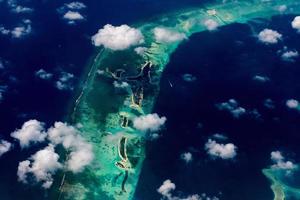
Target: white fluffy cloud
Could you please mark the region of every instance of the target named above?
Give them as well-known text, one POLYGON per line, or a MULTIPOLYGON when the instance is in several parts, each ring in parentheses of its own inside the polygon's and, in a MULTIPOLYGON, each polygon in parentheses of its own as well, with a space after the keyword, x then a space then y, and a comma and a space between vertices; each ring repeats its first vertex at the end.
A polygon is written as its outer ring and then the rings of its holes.
POLYGON ((52 143, 56 145, 61 144, 66 149, 71 152, 70 153, 69 158, 67 161, 67 168, 71 171, 75 173, 81 172, 86 166, 90 164, 94 157, 93 151, 92 150, 92 146, 88 143, 80 136, 80 132, 75 128, 64 123, 60 122, 56 122, 53 127, 51 127, 48 131, 48 138, 51 142, 52 143))
POLYGON ((244 114, 246 114, 246 109, 242 107, 239 106, 238 102, 234 99, 230 99, 226 102, 220 103, 215 106, 220 110, 224 110, 229 111, 232 115, 233 117, 238 118, 244 114))
POLYGON ((295 61, 295 57, 296 59, 299 55, 298 51, 294 50, 287 50, 289 51, 285 51, 281 56, 281 59, 284 61, 290 62, 294 62, 295 61))
POLYGON ((282 34, 281 34, 276 31, 269 29, 265 29, 261 31, 258 35, 258 39, 262 42, 266 44, 273 44, 278 43, 278 41, 282 39, 282 34))
POLYGON ((207 153, 213 157, 218 157, 224 159, 230 159, 234 158, 237 154, 236 151, 237 147, 233 144, 232 143, 224 144, 220 144, 213 140, 209 139, 207 143, 205 144, 205 148, 207 151, 207 153))
POLYGON ((8 142, 4 140, 0 140, 0 158, 4 153, 8 152, 11 148, 12 147, 11 143, 8 142))
POLYGON ((157 192, 161 194, 163 196, 167 197, 171 197, 171 191, 172 191, 176 189, 176 185, 175 184, 170 181, 172 180, 167 179, 169 180, 165 180, 161 186, 157 189, 157 192))
POLYGON ((172 200, 219 200, 219 198, 214 196, 212 197, 210 197, 204 193, 200 194, 202 195, 197 194, 189 195, 186 197, 182 197, 174 196, 173 197, 172 192, 174 192, 176 188, 176 185, 170 180, 168 179, 163 182, 163 183, 157 190, 158 193, 162 195, 163 199, 172 200))
POLYGON ((290 99, 286 101, 286 106, 291 109, 299 109, 299 101, 294 99, 290 99))
POLYGON ((183 160, 187 163, 190 163, 193 159, 193 157, 191 153, 190 152, 186 152, 182 154, 180 155, 182 156, 180 156, 182 160, 183 160))
POLYGON ((163 116, 164 117, 159 117, 158 114, 154 113, 155 114, 150 114, 143 116, 138 117, 133 120, 133 126, 137 129, 143 131, 156 131, 160 130, 160 129, 165 123, 167 119, 163 116))
POLYGON ((291 24, 293 28, 297 30, 299 33, 300 31, 300 16, 296 16, 292 22, 291 24))
POLYGON ((141 44, 144 42, 144 38, 140 30, 131 27, 127 25, 115 26, 108 24, 101 29, 99 29, 97 33, 93 36, 92 37, 92 41, 95 46, 103 46, 106 48, 113 50, 124 50, 132 46, 139 45, 137 44, 141 44))
POLYGON ((21 129, 18 129, 12 133, 11 132, 11 137, 15 138, 15 139, 19 140, 20 144, 20 145, 22 148, 27 147, 32 143, 36 143, 45 141, 47 134, 44 130, 44 123, 40 122, 36 120, 29 120, 22 125, 21 129))
POLYGON ((143 47, 137 47, 133 50, 139 55, 144 55, 144 54, 148 49, 149 48, 143 47))
POLYGON ((74 23, 76 21, 83 20, 84 18, 79 12, 75 11, 68 11, 64 14, 63 18, 67 20, 72 23, 74 23))
POLYGON ((187 38, 185 34, 183 33, 178 32, 170 29, 168 28, 158 27, 154 29, 154 34, 156 42, 165 43, 171 43, 180 41, 187 38))
POLYGON ((272 152, 271 153, 271 160, 275 163, 272 166, 272 168, 279 169, 287 170, 291 170, 297 167, 290 161, 285 161, 285 159, 280 151, 274 151, 272 152))
POLYGON ((39 183, 42 183, 42 187, 46 189, 51 187, 51 186, 53 182, 53 177, 52 177, 58 169, 62 168, 62 164, 60 163, 59 162, 59 156, 54 150, 54 146, 50 144, 50 145, 43 149, 37 152, 28 160, 23 161, 19 163, 17 174, 18 178, 18 180, 24 183, 28 183, 28 176, 33 176, 35 181, 39 183))
POLYGON ((35 76, 39 77, 41 79, 48 80, 52 78, 53 76, 53 74, 51 73, 46 72, 44 69, 39 69, 39 70, 35 72, 35 76))
POLYGON ((205 20, 203 24, 204 24, 207 29, 207 30, 212 31, 216 30, 217 29, 219 25, 215 20, 211 19, 206 19, 208 20, 205 20))

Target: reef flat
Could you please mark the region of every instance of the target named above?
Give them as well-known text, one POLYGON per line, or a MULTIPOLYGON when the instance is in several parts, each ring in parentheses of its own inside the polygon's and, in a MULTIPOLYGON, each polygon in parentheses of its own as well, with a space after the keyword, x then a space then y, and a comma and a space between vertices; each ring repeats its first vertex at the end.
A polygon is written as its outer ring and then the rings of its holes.
MULTIPOLYGON (((157 27, 165 27, 173 31, 185 34, 187 38, 195 33, 208 30, 203 24, 204 20, 211 19, 216 20, 221 27, 233 23, 243 23, 260 18, 266 19, 279 14, 278 8, 283 5, 287 6, 286 14, 297 14, 300 10, 300 4, 293 0, 266 1, 254 0, 252 1, 238 1, 212 4, 201 7, 175 11, 154 18, 145 22, 131 25, 141 30, 145 38, 145 42, 142 46, 148 48, 143 55, 136 54, 132 48, 122 51, 112 51, 108 49, 100 49, 89 70, 87 81, 82 92, 76 101, 76 105, 72 114, 72 122, 80 127, 84 138, 92 144, 95 158, 91 166, 79 175, 66 174, 61 190, 60 199, 82 200, 80 199, 123 200, 132 199, 134 194, 145 155, 145 140, 147 136, 144 132, 139 131, 133 128, 132 121, 135 117, 151 113, 154 104, 158 94, 160 77, 172 54, 183 40, 169 43, 157 42, 153 35, 153 29, 157 27), (115 81, 126 81, 129 87, 121 88, 113 87, 115 81)), ((276 200, 284 200, 286 190, 282 189, 284 183, 272 180, 273 184, 272 188, 276 200)), ((265 176, 272 178, 273 171, 264 171, 265 176)))

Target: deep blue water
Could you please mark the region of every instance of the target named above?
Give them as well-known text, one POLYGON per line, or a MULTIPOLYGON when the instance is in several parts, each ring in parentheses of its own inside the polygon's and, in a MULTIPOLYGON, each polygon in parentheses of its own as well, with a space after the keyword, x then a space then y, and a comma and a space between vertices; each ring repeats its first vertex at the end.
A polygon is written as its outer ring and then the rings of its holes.
POLYGON ((294 16, 281 16, 273 18, 271 22, 255 23, 248 25, 235 24, 225 27, 214 33, 208 32, 193 35, 189 40, 182 44, 172 57, 163 74, 160 93, 154 111, 167 118, 166 127, 160 139, 148 143, 146 160, 142 172, 135 199, 159 199, 159 195, 155 192, 165 179, 170 179, 176 184, 177 192, 184 196, 191 194, 199 194, 203 192, 220 197, 223 200, 270 200, 274 198, 268 181, 260 171, 270 165, 270 151, 281 150, 292 160, 299 160, 299 133, 300 123, 299 112, 288 110, 284 103, 288 98, 300 98, 300 84, 298 76, 300 72, 299 60, 293 63, 284 63, 276 52, 284 46, 294 49, 299 50, 300 36, 288 25, 294 16), (204 150, 204 143, 216 133, 226 134, 228 141, 238 145, 237 156, 234 160, 211 160, 204 150), (260 120, 245 116, 235 120, 228 112, 219 111, 215 105, 232 98, 236 99, 246 109, 257 109, 261 116, 260 120), (257 41, 255 34, 265 27, 277 30, 284 35, 283 41, 275 45, 265 45, 257 41), (191 152, 194 159, 191 163, 187 164, 180 159, 180 153, 191 152), (271 81, 264 83, 256 82, 251 78, 256 75, 268 76, 271 81), (263 103, 266 98, 271 98, 275 103, 275 108, 271 110, 265 107, 263 103), (182 75, 189 73, 198 79, 193 82, 187 82, 182 79, 182 75), (197 125, 202 123, 202 129, 197 125), (169 80, 174 86, 170 87, 169 80))

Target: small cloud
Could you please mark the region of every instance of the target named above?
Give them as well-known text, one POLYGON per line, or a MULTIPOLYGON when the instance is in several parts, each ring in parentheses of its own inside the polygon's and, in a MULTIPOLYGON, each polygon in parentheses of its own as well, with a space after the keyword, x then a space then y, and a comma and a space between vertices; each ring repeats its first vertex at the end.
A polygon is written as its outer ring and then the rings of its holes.
POLYGON ((37 143, 45 141, 47 134, 44 130, 44 123, 40 122, 36 120, 29 120, 22 125, 21 129, 18 129, 11 133, 11 137, 15 138, 15 139, 19 140, 21 148, 29 147, 29 145, 33 143, 37 143))
POLYGON ((149 48, 143 47, 137 47, 133 50, 139 55, 144 55, 144 54, 148 49, 149 48))
POLYGON ((274 109, 275 108, 275 104, 273 100, 271 99, 265 99, 263 104, 264 104, 265 107, 269 109, 274 109))
POLYGON ((48 80, 52 78, 53 76, 53 74, 51 73, 46 72, 44 69, 39 69, 39 70, 35 72, 35 76, 36 76, 41 79, 48 80))
POLYGON ((204 24, 207 29, 207 30, 212 31, 218 30, 217 29, 219 25, 218 22, 214 21, 216 20, 210 19, 206 19, 208 20, 205 20, 203 24, 204 24))
POLYGON ((276 31, 269 29, 265 29, 259 33, 258 36, 259 41, 263 42, 261 43, 270 44, 274 44, 278 43, 278 41, 282 39, 282 34, 281 34, 276 31))
POLYGON ((161 186, 157 189, 157 192, 161 194, 163 196, 167 197, 171 197, 171 192, 176 189, 176 185, 175 184, 170 181, 172 180, 167 179, 169 180, 165 180, 161 186))
POLYGON ((3 35, 9 35, 11 31, 10 30, 5 28, 6 27, 0 26, 0 33, 3 35))
POLYGON ((92 41, 95 46, 103 46, 106 48, 113 50, 124 50, 129 48, 129 47, 138 45, 143 43, 144 41, 144 37, 141 32, 140 30, 131 27, 127 25, 115 26, 108 24, 101 29, 99 29, 97 33, 93 36, 92 37, 92 41))
POLYGON ((75 1, 76 2, 66 3, 65 6, 66 8, 74 10, 79 10, 87 8, 86 7, 86 5, 85 4, 81 2, 75 1))
POLYGON ((63 16, 64 19, 68 21, 68 23, 73 24, 77 21, 85 20, 84 19, 84 18, 79 12, 75 11, 67 11, 63 16))
POLYGON ((230 112, 234 118, 238 118, 245 114, 246 114, 246 109, 242 107, 239 106, 238 102, 234 99, 230 99, 226 102, 220 103, 215 106, 220 110, 225 110, 230 112))
POLYGON ((34 11, 33 9, 28 7, 24 7, 20 5, 18 5, 14 7, 11 9, 12 12, 17 13, 30 13, 34 11))
POLYGON ((193 157, 191 153, 190 152, 186 152, 182 154, 180 155, 182 156, 180 156, 182 160, 186 162, 186 163, 190 163, 193 159, 193 157))
POLYGON ((4 140, 0 140, 0 157, 11 149, 12 145, 10 142, 4 140))
POLYGON ((159 117, 158 114, 154 113, 155 114, 150 114, 138 117, 133 120, 133 126, 137 129, 141 131, 159 131, 161 128, 165 123, 167 119, 165 118, 167 117, 159 117))
POLYGON ((26 160, 19 163, 17 174, 18 178, 19 181, 23 183, 28 183, 28 175, 32 175, 34 179, 37 183, 42 183, 42 187, 46 189, 50 188, 53 183, 53 176, 57 170, 61 169, 62 168, 62 164, 57 160, 59 160, 59 156, 54 150, 54 146, 51 144, 45 148, 37 152, 33 155, 31 156, 29 160, 26 160))
POLYGON ((170 180, 168 179, 163 182, 163 183, 157 190, 158 193, 162 195, 163 199, 172 200, 219 200, 219 198, 215 196, 211 197, 204 193, 200 194, 195 194, 189 195, 185 197, 181 197, 175 196, 172 195, 172 192, 174 192, 176 188, 176 185, 170 180))
POLYGON ((183 33, 178 32, 168 28, 158 27, 153 29, 156 42, 163 43, 169 43, 178 42, 182 40, 187 39, 187 36, 183 33))
POLYGON ((227 140, 228 138, 228 137, 222 134, 218 133, 217 133, 212 136, 212 137, 219 140, 227 140))
POLYGON ((281 5, 277 7, 277 9, 280 13, 284 13, 287 9, 287 6, 285 5, 281 5))
POLYGON ((184 81, 189 82, 193 82, 197 80, 197 78, 191 74, 184 74, 182 77, 184 81))
POLYGON ((293 28, 297 30, 299 33, 300 31, 300 16, 296 16, 292 22, 291 24, 293 28))
POLYGON ((255 75, 253 78, 253 80, 258 82, 262 82, 262 83, 270 81, 270 78, 266 76, 255 75))
POLYGON ((10 31, 12 37, 15 38, 21 38, 31 33, 32 29, 31 25, 31 21, 27 19, 28 20, 23 20, 23 24, 21 24, 21 25, 14 28, 10 31))
POLYGON ((287 50, 283 52, 281 56, 281 58, 283 61, 290 62, 294 62, 295 60, 299 55, 298 51, 294 50, 287 50))
POLYGON ((122 81, 123 82, 114 81, 113 84, 115 88, 121 88, 122 89, 130 87, 128 86, 130 85, 126 82, 122 81))
POLYGON ((296 167, 294 163, 290 161, 285 161, 285 159, 280 151, 275 151, 271 152, 271 160, 275 163, 272 166, 272 168, 286 170, 290 171, 291 170, 295 169, 296 167))
POLYGON ((220 144, 213 140, 209 139, 207 143, 205 145, 205 149, 206 149, 208 154, 213 157, 215 158, 230 159, 234 158, 237 155, 236 150, 237 148, 234 144, 230 143, 224 144, 220 144))
POLYGON ((298 111, 299 107, 299 101, 294 99, 290 99, 286 101, 286 106, 291 109, 297 109, 298 111))
POLYGON ((73 81, 74 76, 73 74, 66 72, 61 72, 61 74, 58 80, 56 81, 55 85, 57 89, 62 90, 73 90, 72 79, 73 81))

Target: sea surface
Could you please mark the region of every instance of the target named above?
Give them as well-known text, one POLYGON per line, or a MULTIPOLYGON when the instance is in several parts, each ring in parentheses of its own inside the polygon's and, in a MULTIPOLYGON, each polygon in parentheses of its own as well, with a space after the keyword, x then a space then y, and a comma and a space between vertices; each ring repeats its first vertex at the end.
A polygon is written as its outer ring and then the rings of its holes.
MULTIPOLYGON (((147 155, 136 193, 136 200, 156 200, 160 198, 156 190, 165 179, 171 179, 177 186, 177 192, 184 196, 195 193, 205 193, 221 197, 221 199, 265 200, 272 199, 269 181, 262 174, 260 170, 270 165, 269 155, 271 151, 279 149, 290 153, 289 157, 297 161, 299 153, 299 113, 288 110, 285 106, 286 99, 291 98, 300 99, 299 61, 292 63, 283 63, 276 52, 285 45, 293 49, 300 48, 300 37, 287 25, 293 16, 279 16, 270 21, 253 22, 251 26, 236 24, 225 27, 214 33, 206 32, 194 35, 180 46, 173 56, 162 77, 161 90, 154 111, 167 117, 167 123, 160 139, 147 143, 147 155), (238 157, 232 161, 210 160, 204 150, 204 144, 213 133, 222 133, 228 136, 229 140, 238 146, 238 157), (235 120, 228 113, 218 111, 214 105, 234 97, 245 107, 258 110, 261 114, 261 120, 246 118, 235 120), (266 46, 257 42, 256 33, 267 26, 276 29, 284 35, 284 43, 272 46, 266 46), (256 83, 251 78, 257 74, 270 76, 271 81, 267 83, 256 83), (194 160, 187 165, 179 158, 182 152, 192 152, 194 160), (274 110, 267 110, 263 105, 264 98, 272 98, 277 106, 274 110), (188 73, 198 78, 193 82, 187 82, 182 79, 182 75, 188 73), (173 84, 171 88, 169 82, 173 84)), ((146 0, 81 1, 88 6, 83 12, 87 20, 75 25, 68 25, 56 10, 68 1, 31 0, 24 4, 35 9, 31 14, 12 14, 4 2, 0 2, 0 25, 14 27, 23 19, 30 19, 32 23, 32 33, 22 39, 13 39, 7 36, 0 35, 0 57, 6 67, 0 70, 0 86, 7 86, 3 100, 0 104, 0 138, 13 142, 9 134, 29 119, 35 119, 45 122, 47 128, 57 121, 65 121, 82 85, 83 74, 95 50, 91 43, 90 38, 99 28, 108 23, 116 25, 137 23, 159 14, 180 8, 201 5, 204 1, 192 0, 179 1, 169 0, 160 1, 146 0), (54 74, 54 81, 62 71, 74 74, 74 91, 61 91, 54 87, 54 82, 37 79, 33 73, 42 68, 54 74)), ((41 146, 36 146, 30 149, 22 149, 16 144, 13 150, 4 155, 0 159, 0 200, 40 199, 56 199, 52 192, 46 192, 37 186, 27 186, 18 182, 16 174, 18 163, 26 159, 41 146)))

